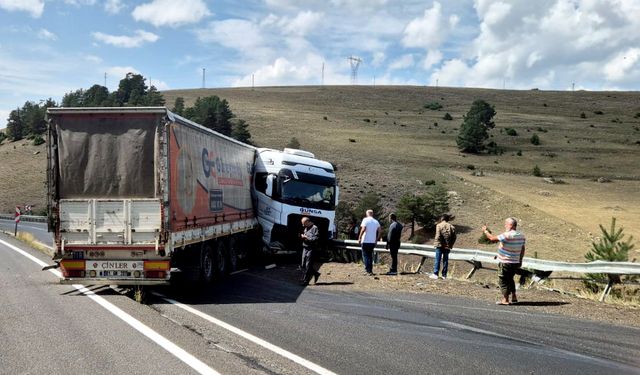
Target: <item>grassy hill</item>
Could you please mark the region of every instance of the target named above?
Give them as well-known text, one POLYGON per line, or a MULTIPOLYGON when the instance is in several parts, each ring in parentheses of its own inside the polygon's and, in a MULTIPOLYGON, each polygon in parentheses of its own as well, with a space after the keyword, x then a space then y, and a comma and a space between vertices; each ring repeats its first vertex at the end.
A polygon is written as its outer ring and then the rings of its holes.
MULTIPOLYGON (((598 223, 608 224, 613 215, 627 232, 640 239, 640 116, 640 94, 633 92, 557 92, 415 87, 338 86, 334 87, 283 87, 176 90, 163 92, 169 108, 177 96, 183 97, 188 107, 199 96, 217 95, 228 100, 234 113, 249 123, 253 139, 259 146, 283 148, 293 136, 300 141, 301 147, 337 165, 342 200, 353 201, 367 191, 379 192, 385 206, 392 211, 402 193, 424 191, 424 181, 434 180, 450 191, 455 222, 461 232, 460 246, 490 249, 476 244, 481 224, 486 223, 496 231, 501 229, 503 219, 508 216, 518 217, 529 240, 529 255, 562 260, 582 260, 593 235, 599 234, 598 223), (474 99, 482 99, 495 106, 497 113, 491 139, 505 150, 502 155, 467 155, 459 152, 455 141, 463 117, 474 99), (550 184, 531 174, 537 164, 545 175, 564 180, 565 184, 550 184), (436 111, 425 109, 424 104, 439 102, 443 108, 436 111), (540 137, 540 146, 531 145, 530 138, 535 133, 540 137), (485 172, 483 177, 470 176, 471 168, 485 172), (517 136, 506 135, 506 128, 516 129, 517 136), (599 183, 593 180, 605 176, 611 183, 599 183), (452 121, 443 120, 445 112, 453 117, 452 121)), ((0 192, 0 210, 7 211, 18 201, 23 203, 25 191, 38 197, 43 190, 44 153, 18 156, 15 151, 32 146, 17 146, 6 142, 0 149, 0 170, 4 180, 13 180, 24 171, 25 159, 38 159, 42 162, 30 162, 28 171, 32 179, 17 190, 0 192)))

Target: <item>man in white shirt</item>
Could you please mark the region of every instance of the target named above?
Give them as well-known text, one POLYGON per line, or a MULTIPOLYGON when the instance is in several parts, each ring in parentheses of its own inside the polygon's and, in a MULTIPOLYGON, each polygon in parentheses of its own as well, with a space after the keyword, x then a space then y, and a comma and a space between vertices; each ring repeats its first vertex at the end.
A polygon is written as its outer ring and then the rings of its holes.
POLYGON ((367 275, 373 276, 373 253, 375 246, 381 235, 381 227, 378 221, 373 216, 373 210, 366 210, 366 216, 363 220, 360 227, 359 242, 362 248, 362 256, 365 268, 365 271, 367 275))

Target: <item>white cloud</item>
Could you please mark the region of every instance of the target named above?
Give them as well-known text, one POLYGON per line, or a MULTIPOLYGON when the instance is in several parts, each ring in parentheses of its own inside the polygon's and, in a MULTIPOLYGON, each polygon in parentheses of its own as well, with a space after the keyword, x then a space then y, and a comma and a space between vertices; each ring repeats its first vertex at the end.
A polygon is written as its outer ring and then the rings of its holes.
POLYGON ((28 12, 34 18, 40 18, 44 10, 44 0, 0 0, 0 8, 10 12, 15 11, 21 11, 28 12))
POLYGON ((259 28, 256 24, 250 21, 238 19, 228 19, 221 21, 215 21, 210 23, 207 28, 196 31, 196 35, 200 41, 205 43, 214 42, 226 47, 242 51, 249 52, 253 49, 262 46, 265 41, 259 28))
POLYGON ((38 32, 38 38, 44 40, 48 40, 52 41, 57 40, 57 36, 53 33, 43 28, 38 32))
POLYGON ((101 63, 103 61, 102 58, 99 57, 94 55, 86 55, 83 57, 85 61, 92 63, 97 64, 101 63))
POLYGON ((140 74, 138 70, 130 66, 113 66, 106 69, 106 72, 110 80, 114 79, 118 82, 126 77, 127 73, 140 74))
POLYGON ((424 11, 423 17, 414 19, 408 23, 404 30, 404 34, 402 40, 402 44, 407 47, 412 47, 429 49, 439 47, 444 40, 447 32, 451 26, 455 26, 457 22, 457 17, 450 18, 447 22, 442 13, 442 8, 439 2, 434 2, 431 8, 424 11))
POLYGON ((411 67, 415 64, 414 58, 412 54, 405 54, 396 59, 389 64, 389 69, 393 70, 404 69, 411 67))
POLYGON ((310 11, 299 12, 293 19, 284 18, 280 20, 280 24, 284 32, 288 34, 293 34, 303 36, 310 32, 312 30, 316 29, 321 22, 323 17, 323 13, 318 13, 310 11))
POLYGON ((90 5, 94 5, 96 2, 96 0, 64 0, 64 3, 70 5, 77 6, 90 5))
POLYGON ((112 14, 118 14, 121 10, 125 8, 125 6, 122 2, 122 0, 106 0, 104 4, 104 8, 107 13, 112 14))
POLYGON ((640 19, 635 15, 640 14, 640 2, 624 0, 595 1, 591 0, 541 0, 534 2, 516 2, 485 0, 476 0, 474 5, 480 22, 477 37, 469 43, 461 46, 462 54, 450 57, 431 76, 432 81, 438 78, 441 85, 474 86, 501 88, 504 84, 508 88, 527 89, 532 87, 565 89, 575 82, 576 86, 594 89, 602 89, 609 87, 636 89, 640 83, 640 28, 640 19))
POLYGON ((145 79, 145 81, 146 85, 150 87, 153 85, 157 90, 161 91, 165 90, 169 90, 171 89, 169 85, 165 82, 161 80, 157 80, 153 79, 154 80, 145 79))
POLYGON ((604 66, 603 70, 607 79, 610 81, 616 82, 631 78, 632 77, 638 78, 640 71, 640 48, 630 48, 620 53, 614 57, 604 66))
POLYGON ((441 51, 437 50, 429 50, 423 62, 423 69, 428 70, 435 65, 439 64, 442 60, 443 59, 443 55, 441 51))
POLYGON ((137 30, 133 36, 128 36, 120 35, 122 36, 111 35, 99 32, 93 32, 92 35, 95 39, 104 43, 112 45, 118 47, 126 48, 130 48, 139 47, 146 42, 156 42, 159 38, 156 34, 149 32, 141 30, 137 30))
POLYGON ((386 60, 386 56, 384 52, 378 51, 377 51, 373 53, 373 58, 371 64, 372 66, 377 67, 381 66, 386 60))
POLYGON ((153 0, 152 2, 137 6, 132 13, 133 18, 137 21, 141 21, 149 23, 157 27, 165 26, 176 27, 187 24, 197 23, 202 19, 210 14, 206 4, 201 0, 183 0, 179 1, 169 0, 153 0))

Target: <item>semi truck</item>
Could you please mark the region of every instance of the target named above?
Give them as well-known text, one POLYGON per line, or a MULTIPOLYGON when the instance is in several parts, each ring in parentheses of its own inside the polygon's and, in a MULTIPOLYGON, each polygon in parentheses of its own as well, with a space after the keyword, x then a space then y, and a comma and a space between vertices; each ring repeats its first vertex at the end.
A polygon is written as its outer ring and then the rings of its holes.
POLYGON ((289 253, 299 249, 300 217, 308 216, 321 227, 325 240, 335 235, 335 209, 339 195, 334 169, 330 163, 316 159, 312 153, 294 149, 278 150, 254 147, 218 133, 177 115, 162 107, 116 107, 112 108, 48 108, 47 113, 47 182, 49 230, 54 233, 54 260, 61 269, 63 283, 134 285, 139 286, 165 284, 178 278, 211 282, 234 270, 240 261, 248 257, 252 248, 272 254, 289 253))

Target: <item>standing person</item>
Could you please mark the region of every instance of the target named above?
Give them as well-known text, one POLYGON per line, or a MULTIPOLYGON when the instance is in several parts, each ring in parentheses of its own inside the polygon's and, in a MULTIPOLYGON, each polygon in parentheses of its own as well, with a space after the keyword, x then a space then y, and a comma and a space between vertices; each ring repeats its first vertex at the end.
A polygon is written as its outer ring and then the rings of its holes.
POLYGON ((448 222, 451 220, 451 215, 447 214, 443 214, 439 222, 436 227, 434 240, 435 254, 434 266, 433 273, 429 277, 433 279, 438 279, 438 276, 440 268, 440 263, 442 259, 442 279, 447 279, 449 254, 455 243, 457 237, 455 227, 448 222))
POLYGON ((493 242, 499 242, 497 259, 500 261, 498 273, 499 283, 502 294, 501 301, 495 303, 501 305, 510 305, 509 297, 512 296, 512 303, 518 303, 516 293, 514 277, 521 265, 525 252, 525 237, 521 232, 517 231, 517 219, 510 217, 505 220, 505 232, 497 236, 490 233, 485 224, 482 228, 483 232, 488 239, 493 242))
POLYGON ((381 233, 381 227, 378 221, 373 216, 373 210, 370 209, 366 211, 366 216, 362 221, 360 228, 359 238, 358 241, 361 245, 362 249, 362 256, 366 274, 370 276, 374 275, 372 270, 373 264, 373 252, 381 233))
POLYGON ((318 248, 319 231, 317 226, 307 217, 303 217, 301 220, 304 230, 302 234, 300 235, 303 241, 302 271, 304 272, 301 285, 308 285, 312 277, 314 278, 314 283, 316 283, 321 274, 313 267, 317 256, 318 248))
POLYGON ((397 275, 397 258, 398 252, 400 245, 400 240, 401 234, 403 227, 397 220, 396 215, 392 213, 389 217, 391 222, 388 231, 387 236, 386 247, 389 251, 392 259, 392 263, 389 272, 387 272, 387 275, 397 275))

